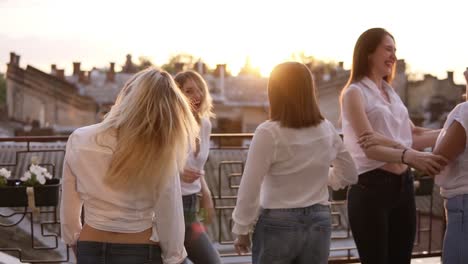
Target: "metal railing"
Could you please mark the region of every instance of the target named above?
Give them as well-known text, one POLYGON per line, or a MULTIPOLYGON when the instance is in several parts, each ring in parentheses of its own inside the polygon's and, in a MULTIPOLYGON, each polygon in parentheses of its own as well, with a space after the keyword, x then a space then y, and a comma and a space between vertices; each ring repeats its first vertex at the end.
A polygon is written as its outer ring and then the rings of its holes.
MULTIPOLYGON (((236 257, 233 247, 228 246, 234 241, 231 232, 232 223, 231 214, 234 207, 248 149, 252 134, 212 134, 211 151, 205 170, 206 179, 213 193, 217 218, 215 222, 208 227, 208 231, 218 246, 222 257, 236 257)), ((9 213, 3 214, 0 210, 0 230, 7 228, 14 228, 24 222, 28 222, 25 232, 29 234, 30 248, 8 247, 1 247, 0 251, 11 252, 23 262, 36 263, 40 262, 55 263, 68 262, 70 258, 69 248, 60 243, 59 219, 57 207, 50 207, 40 208, 40 217, 35 220, 31 211, 27 206, 23 208, 7 208, 9 213), (56 259, 34 259, 30 257, 36 252, 46 250, 59 251, 56 259), (35 229, 40 228, 40 237, 53 240, 47 246, 37 239, 35 229), (16 218, 16 220, 4 222, 5 219, 16 218), (28 250, 28 254, 23 253, 28 250)), ((31 155, 42 155, 42 164, 50 167, 54 177, 60 178, 65 144, 68 137, 61 136, 59 137, 24 137, 0 138, 0 167, 8 167, 16 169, 16 175, 27 166, 27 158, 31 155)), ((437 192, 431 188, 430 192, 421 193, 417 197, 417 229, 416 240, 413 252, 413 258, 419 258, 441 256, 442 243, 445 224, 441 210, 441 202, 437 192)), ((331 200, 333 227, 330 263, 353 263, 359 260, 347 219, 345 200, 331 200)))

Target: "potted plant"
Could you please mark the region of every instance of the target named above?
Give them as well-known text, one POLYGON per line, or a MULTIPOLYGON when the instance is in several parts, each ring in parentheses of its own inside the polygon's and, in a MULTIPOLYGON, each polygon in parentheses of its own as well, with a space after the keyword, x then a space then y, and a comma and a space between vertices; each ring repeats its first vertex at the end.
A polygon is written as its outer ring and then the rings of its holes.
POLYGON ((12 172, 10 172, 5 169, 0 169, 0 207, 18 207, 29 206, 33 208, 37 206, 58 206, 60 183, 59 179, 53 179, 51 174, 47 172, 47 169, 38 165, 39 164, 32 163, 29 168, 20 179, 9 179, 12 172), (33 188, 34 200, 34 205, 29 204, 28 200, 27 189, 29 187, 33 188))

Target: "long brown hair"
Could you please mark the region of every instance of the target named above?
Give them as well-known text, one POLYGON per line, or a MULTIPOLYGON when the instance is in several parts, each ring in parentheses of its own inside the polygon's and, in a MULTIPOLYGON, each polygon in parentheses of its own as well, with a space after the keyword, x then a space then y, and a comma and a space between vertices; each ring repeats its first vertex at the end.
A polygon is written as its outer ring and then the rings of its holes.
MULTIPOLYGON (((358 39, 355 45, 353 54, 353 58, 350 76, 347 83, 343 89, 340 98, 341 103, 343 95, 348 87, 353 83, 359 81, 364 77, 370 73, 371 67, 369 60, 369 56, 376 51, 377 48, 382 41, 384 37, 388 35, 394 40, 394 37, 386 30, 382 28, 371 28, 362 33, 358 39)), ((395 69, 395 65, 391 74, 383 77, 384 80, 389 83, 392 81, 395 69)))
POLYGON ((270 105, 270 119, 274 121, 279 121, 281 126, 293 128, 300 128, 318 125, 324 119, 317 103, 316 94, 312 75, 310 71, 304 64, 296 62, 286 62, 276 66, 271 73, 268 84, 268 94, 270 105))

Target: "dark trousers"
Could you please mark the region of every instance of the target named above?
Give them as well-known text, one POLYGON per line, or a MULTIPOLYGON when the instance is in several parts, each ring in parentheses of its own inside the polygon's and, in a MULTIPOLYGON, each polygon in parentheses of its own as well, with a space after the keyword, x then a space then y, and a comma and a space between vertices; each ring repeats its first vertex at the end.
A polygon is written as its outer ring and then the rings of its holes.
POLYGON ((416 229, 416 210, 414 194, 413 177, 411 171, 409 170, 399 175, 379 169, 376 169, 359 175, 359 180, 357 184, 352 185, 348 193, 348 210, 350 225, 362 264, 403 264, 410 263, 416 229))
POLYGON ((77 264, 163 264, 161 256, 161 250, 159 246, 150 244, 128 244, 108 243, 88 241, 77 241, 77 264))

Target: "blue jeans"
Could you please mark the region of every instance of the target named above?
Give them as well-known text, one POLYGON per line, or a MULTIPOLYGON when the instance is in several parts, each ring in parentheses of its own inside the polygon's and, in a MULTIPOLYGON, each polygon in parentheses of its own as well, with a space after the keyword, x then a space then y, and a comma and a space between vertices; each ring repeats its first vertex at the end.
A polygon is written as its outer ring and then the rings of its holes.
POLYGON ((447 227, 444 239, 443 252, 443 264, 463 264, 468 263, 468 194, 454 196, 445 201, 445 205, 447 220, 447 227))
POLYGON ((252 260, 253 264, 317 264, 328 263, 331 234, 331 216, 329 206, 318 204, 303 208, 279 209, 263 209, 254 230, 253 237, 252 260))
POLYGON ((221 264, 221 260, 217 250, 213 246, 206 232, 203 224, 198 221, 197 210, 198 199, 196 194, 182 196, 183 201, 185 224, 186 227, 184 245, 188 254, 187 258, 195 264, 221 264))
POLYGON ((160 247, 156 245, 146 244, 128 244, 108 243, 89 241, 77 241, 77 264, 162 264, 161 251, 160 247))

